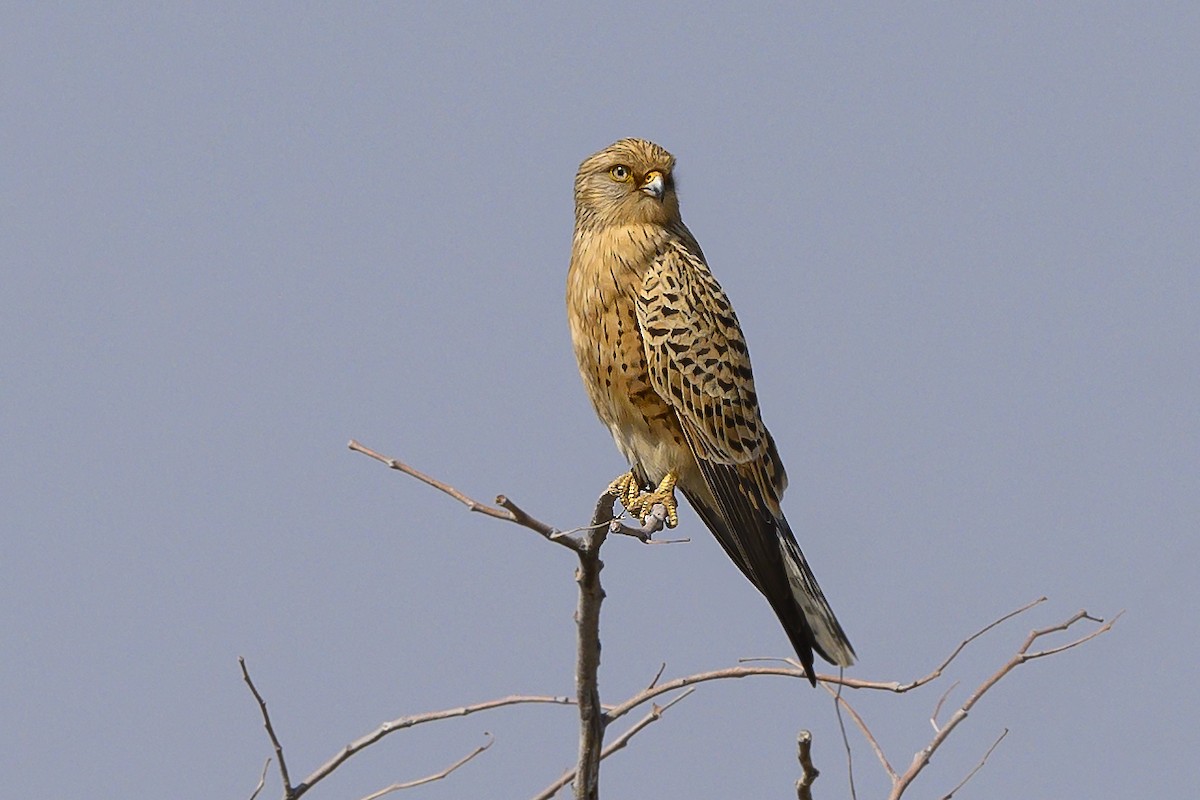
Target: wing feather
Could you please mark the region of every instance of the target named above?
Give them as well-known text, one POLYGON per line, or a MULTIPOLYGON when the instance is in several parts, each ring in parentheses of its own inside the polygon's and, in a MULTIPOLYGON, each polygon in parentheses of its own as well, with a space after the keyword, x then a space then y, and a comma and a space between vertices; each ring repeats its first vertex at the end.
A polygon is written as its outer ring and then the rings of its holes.
POLYGON ((666 243, 647 272, 636 303, 651 385, 676 411, 698 459, 726 465, 771 462, 764 474, 770 485, 769 499, 777 502, 787 480, 759 411, 748 350, 730 301, 700 256, 680 240, 666 243))

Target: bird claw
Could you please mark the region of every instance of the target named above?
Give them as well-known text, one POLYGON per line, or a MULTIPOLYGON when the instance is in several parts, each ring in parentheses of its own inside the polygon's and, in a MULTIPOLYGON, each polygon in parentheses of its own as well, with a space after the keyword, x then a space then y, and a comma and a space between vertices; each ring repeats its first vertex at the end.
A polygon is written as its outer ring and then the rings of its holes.
POLYGON ((678 524, 678 504, 674 494, 676 479, 674 473, 668 473, 662 480, 657 488, 650 492, 640 494, 632 506, 627 504, 626 508, 639 519, 643 521, 652 514, 655 504, 662 504, 666 512, 665 524, 669 528, 675 528, 678 524))
POLYGON ((639 497, 643 492, 633 472, 631 471, 613 480, 606 491, 615 497, 626 510, 631 510, 637 502, 639 497))
POLYGON ((668 473, 662 480, 656 489, 648 492, 644 491, 632 471, 619 477, 610 483, 607 491, 616 497, 626 511, 644 523, 651 515, 656 504, 662 504, 666 513, 665 522, 667 528, 675 528, 678 524, 678 504, 674 494, 677 479, 673 473, 668 473))

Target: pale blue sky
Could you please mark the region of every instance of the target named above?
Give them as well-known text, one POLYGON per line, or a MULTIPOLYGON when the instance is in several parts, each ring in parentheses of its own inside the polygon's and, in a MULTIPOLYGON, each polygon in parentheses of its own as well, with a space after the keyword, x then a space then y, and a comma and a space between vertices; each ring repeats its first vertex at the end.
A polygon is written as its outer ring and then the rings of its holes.
MULTIPOLYGON (((519 529, 488 520, 344 448, 353 437, 487 498, 501 491, 560 527, 579 525, 623 462, 587 404, 570 352, 562 299, 572 223, 571 182, 579 160, 622 135, 649 137, 676 153, 683 213, 735 305, 750 343, 763 410, 791 475, 787 514, 861 657, 858 677, 907 680, 925 672, 975 627, 1044 593, 1051 601, 965 655, 956 699, 1008 656, 1028 630, 1081 609, 1127 617, 1088 648, 1021 668, 990 695, 936 759, 912 796, 940 796, 957 782, 1005 726, 1012 731, 962 797, 1182 797, 1194 792, 1200 488, 1200 11, 1185 4, 1001 4, 724 9, 440 6, 32 5, 0 11, 1 298, 0 772, 7 797, 248 797, 270 748, 235 662, 244 654, 272 709, 296 778, 384 719, 522 692, 571 693, 573 557, 519 529)), ((607 544, 602 696, 615 702, 645 685, 664 660, 669 677, 790 651, 775 618, 688 510, 679 529, 691 545, 646 548, 624 540, 607 544)), ((790 797, 796 729, 814 730, 822 798, 845 796, 843 757, 828 696, 799 682, 767 679, 704 686, 604 766, 606 797, 790 797)), ((408 793, 425 798, 529 797, 573 761, 577 726, 572 709, 527 706, 402 733, 357 758, 311 797, 352 797, 439 769, 494 733, 494 748, 446 781, 408 793)), ((937 687, 911 697, 853 697, 898 765, 928 740, 937 687)), ((883 792, 879 767, 854 735, 860 798, 883 792)))

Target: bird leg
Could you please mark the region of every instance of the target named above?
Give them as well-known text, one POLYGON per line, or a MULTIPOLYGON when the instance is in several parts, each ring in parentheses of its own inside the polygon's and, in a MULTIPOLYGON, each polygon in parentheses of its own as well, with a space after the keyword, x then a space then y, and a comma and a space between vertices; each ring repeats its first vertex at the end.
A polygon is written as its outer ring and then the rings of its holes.
POLYGON ((639 519, 644 520, 651 512, 654 505, 661 503, 666 510, 667 515, 665 523, 668 528, 675 528, 678 524, 677 501, 674 494, 677 478, 673 472, 668 472, 654 491, 646 493, 642 493, 634 500, 633 505, 625 504, 626 508, 639 519))

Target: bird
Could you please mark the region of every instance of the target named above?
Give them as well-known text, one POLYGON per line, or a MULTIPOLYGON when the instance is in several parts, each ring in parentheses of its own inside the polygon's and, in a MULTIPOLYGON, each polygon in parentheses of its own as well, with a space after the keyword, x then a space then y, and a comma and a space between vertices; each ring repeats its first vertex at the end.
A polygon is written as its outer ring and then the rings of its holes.
POLYGON ((573 347, 589 400, 631 468, 607 487, 628 512, 642 520, 657 503, 664 505, 668 528, 678 525, 676 490, 681 492, 735 565, 768 601, 794 648, 808 681, 815 687, 814 652, 835 666, 852 666, 857 656, 818 584, 780 507, 788 479, 774 441, 762 420, 746 342, 730 300, 712 273, 696 239, 682 221, 674 176, 675 156, 660 146, 644 139, 624 138, 584 159, 574 182, 575 224, 565 299, 573 347))

